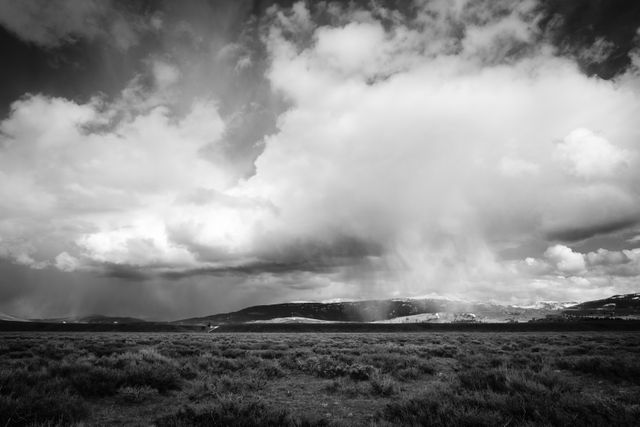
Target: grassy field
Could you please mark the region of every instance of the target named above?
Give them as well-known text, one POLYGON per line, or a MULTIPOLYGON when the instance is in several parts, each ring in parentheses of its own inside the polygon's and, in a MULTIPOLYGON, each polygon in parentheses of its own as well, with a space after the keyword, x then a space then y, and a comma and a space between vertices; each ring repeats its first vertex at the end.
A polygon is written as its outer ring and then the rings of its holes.
POLYGON ((283 425, 302 426, 325 425, 502 425, 637 425, 640 418, 640 332, 549 332, 503 333, 476 332, 366 333, 240 333, 230 334, 170 333, 0 333, 0 425, 147 425, 170 426, 193 425, 283 425))

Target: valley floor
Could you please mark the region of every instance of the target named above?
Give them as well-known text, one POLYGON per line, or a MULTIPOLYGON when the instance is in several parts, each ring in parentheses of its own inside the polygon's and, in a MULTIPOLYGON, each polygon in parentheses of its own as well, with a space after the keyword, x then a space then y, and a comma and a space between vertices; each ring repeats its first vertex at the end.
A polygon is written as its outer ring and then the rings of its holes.
POLYGON ((0 425, 156 425, 161 426, 206 425, 499 425, 636 425, 640 415, 640 332, 426 332, 404 333, 81 333, 9 332, 0 334, 0 425))

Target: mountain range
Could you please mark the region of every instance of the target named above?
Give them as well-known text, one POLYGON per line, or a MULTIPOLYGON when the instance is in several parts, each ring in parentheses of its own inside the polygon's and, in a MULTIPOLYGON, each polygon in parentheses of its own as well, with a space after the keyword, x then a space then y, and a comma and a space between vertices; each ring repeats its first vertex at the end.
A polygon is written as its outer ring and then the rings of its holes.
MULTIPOLYGON (((471 302, 441 298, 413 298, 335 302, 296 302, 254 306, 231 312, 179 320, 172 322, 154 322, 188 325, 212 325, 247 323, 318 323, 341 322, 412 323, 448 323, 471 322, 497 323, 566 318, 611 317, 628 318, 640 318, 640 293, 616 295, 604 299, 582 302, 562 302, 544 301, 529 305, 504 305, 495 303, 471 302)), ((0 321, 15 321, 50 323, 97 324, 130 324, 147 323, 145 320, 133 317, 120 317, 97 315, 43 319, 23 319, 0 313, 0 321)))
POLYGON ((237 311, 181 320, 182 323, 205 323, 214 325, 219 324, 256 322, 301 323, 322 321, 329 322, 384 322, 388 321, 408 323, 425 321, 442 323, 460 321, 477 321, 492 322, 525 321, 556 313, 566 307, 578 303, 545 303, 527 307, 434 298, 374 300, 323 303, 317 302, 301 302, 254 306, 237 311))
POLYGON ((559 318, 594 317, 640 317, 640 293, 617 295, 604 299, 582 302, 562 302, 544 301, 529 305, 504 305, 495 303, 471 302, 441 298, 416 298, 338 302, 301 302, 253 306, 237 311, 181 320, 180 323, 196 323, 213 325, 239 323, 293 323, 344 322, 411 323, 432 322, 439 323, 462 322, 484 322, 488 323, 517 322, 524 322, 532 320, 555 320, 559 318))

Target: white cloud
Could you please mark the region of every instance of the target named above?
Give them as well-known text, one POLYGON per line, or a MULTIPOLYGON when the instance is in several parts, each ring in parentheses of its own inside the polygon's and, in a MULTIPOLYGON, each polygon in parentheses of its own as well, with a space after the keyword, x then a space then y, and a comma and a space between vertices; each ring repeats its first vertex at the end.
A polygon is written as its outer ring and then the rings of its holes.
POLYGON ((584 257, 581 253, 575 252, 570 248, 566 246, 558 244, 548 248, 544 254, 546 258, 553 262, 558 270, 563 273, 579 273, 585 271, 585 262, 584 257))
POLYGON ((180 209, 174 206, 176 198, 197 188, 228 188, 236 179, 226 167, 224 159, 205 159, 200 154, 201 149, 220 140, 224 126, 215 106, 205 102, 196 103, 189 114, 180 120, 170 118, 166 109, 159 106, 128 120, 110 124, 113 113, 96 101, 84 104, 39 95, 26 98, 13 104, 11 116, 0 125, 3 134, 0 153, 0 169, 2 174, 0 228, 3 242, 29 242, 31 248, 27 255, 46 259, 60 253, 70 255, 56 258, 56 265, 69 268, 69 256, 103 262, 143 265, 155 263, 183 265, 191 257, 182 249, 170 246, 165 235, 165 222, 179 214, 180 209), (29 226, 34 222, 39 224, 34 228, 29 226), (79 253, 76 244, 83 248, 79 253), (101 131, 106 124, 108 131, 101 131))
POLYGON ((610 251, 606 249, 601 248, 596 251, 586 254, 586 259, 590 265, 603 265, 620 264, 629 261, 629 257, 628 259, 623 252, 617 251, 610 251))
POLYGON ((340 71, 348 74, 362 72, 374 72, 380 69, 383 55, 382 51, 386 43, 386 34, 380 23, 363 23, 353 22, 341 28, 320 27, 315 33, 316 43, 315 50, 317 61, 335 68, 340 71))
POLYGON ((623 167, 628 166, 631 160, 631 153, 627 150, 621 149, 612 144, 605 138, 585 128, 579 128, 572 131, 557 145, 555 153, 556 158, 561 162, 569 173, 582 178, 593 178, 610 176, 623 167))
POLYGON ((626 249, 617 251, 602 249, 586 254, 586 258, 590 267, 592 274, 600 276, 619 277, 626 277, 631 279, 636 278, 640 275, 640 247, 633 249, 626 249))
POLYGON ((584 253, 577 252, 564 245, 555 245, 548 248, 544 254, 544 259, 530 257, 513 265, 520 279, 528 276, 534 278, 538 284, 545 287, 553 295, 555 287, 556 299, 557 295, 573 296, 568 299, 585 300, 599 298, 617 293, 629 293, 637 291, 637 279, 640 274, 640 248, 615 251, 601 248, 595 251, 584 253))
MULTIPOLYGON (((275 30, 269 39, 272 63, 268 78, 293 104, 279 119, 279 132, 266 139, 266 149, 256 162, 257 172, 242 190, 272 201, 278 208, 282 230, 314 236, 340 232, 384 243, 389 264, 400 263, 411 283, 406 289, 437 287, 441 283, 464 285, 510 275, 495 253, 498 243, 511 242, 540 233, 580 239, 618 227, 637 214, 640 204, 629 173, 616 175, 617 167, 634 162, 626 156, 635 142, 635 126, 630 111, 640 113, 640 105, 627 86, 585 77, 572 61, 553 56, 544 44, 529 48, 527 56, 500 62, 501 52, 515 45, 535 43, 536 35, 519 14, 512 14, 475 41, 488 48, 470 47, 457 56, 447 53, 424 55, 425 49, 414 37, 396 39, 398 33, 410 34, 414 30, 399 24, 385 34, 371 21, 315 31, 315 42, 303 49, 275 30), (555 140, 569 134, 559 149, 574 172, 584 177, 607 176, 607 183, 579 182, 558 170, 555 140), (344 59, 347 47, 378 43, 383 48, 344 59), (588 131, 575 131, 585 123, 616 139, 616 146, 588 131), (369 68, 388 71, 384 78, 372 79, 369 68), (386 51, 383 46, 391 40, 403 48, 386 51), (378 62, 402 67, 369 66, 378 62)), ((585 265, 580 254, 556 262, 565 273, 580 273, 585 265)))
POLYGON ((70 255, 66 252, 62 252, 56 256, 55 261, 55 265, 59 270, 69 272, 76 270, 80 265, 80 263, 78 259, 70 255))

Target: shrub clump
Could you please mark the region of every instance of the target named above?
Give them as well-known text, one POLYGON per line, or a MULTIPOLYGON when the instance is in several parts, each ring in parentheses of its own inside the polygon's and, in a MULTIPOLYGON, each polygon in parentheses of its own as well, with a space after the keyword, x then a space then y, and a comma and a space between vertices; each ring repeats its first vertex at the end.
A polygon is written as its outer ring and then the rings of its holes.
POLYGON ((319 357, 312 357, 306 360, 303 365, 304 370, 321 378, 334 378, 344 376, 348 374, 348 368, 345 364, 337 362, 326 356, 321 356, 319 357))
POLYGON ((556 363, 559 368, 589 374, 611 380, 623 380, 631 382, 635 384, 640 384, 640 363, 638 359, 600 356, 581 356, 577 357, 560 358, 556 363))
POLYGON ((135 404, 144 402, 150 400, 159 394, 157 390, 148 386, 126 386, 119 389, 118 388, 117 395, 122 403, 135 404))
POLYGON ((159 427, 176 427, 181 426, 204 427, 221 425, 222 426, 271 426, 275 427, 286 426, 324 426, 329 424, 324 420, 319 421, 294 418, 286 409, 276 409, 268 407, 260 401, 242 401, 235 399, 225 399, 210 407, 203 409, 195 409, 188 405, 174 414, 158 418, 155 423, 159 427))
POLYGON ((76 395, 67 391, 51 394, 33 389, 26 394, 16 395, 0 395, 0 424, 4 426, 25 426, 37 424, 56 425, 68 425, 79 422, 86 418, 89 412, 86 402, 76 395))
POLYGON ((400 425, 459 426, 527 425, 602 425, 635 426, 640 415, 640 406, 627 406, 613 399, 604 399, 586 394, 563 393, 554 385, 548 386, 534 379, 527 383, 523 378, 511 379, 508 374, 493 372, 483 376, 474 375, 470 377, 470 383, 461 382, 461 387, 445 387, 440 390, 432 390, 422 396, 388 404, 378 415, 378 419, 400 425))
POLYGON ((55 365, 51 366, 50 373, 71 385, 83 397, 101 397, 114 395, 122 387, 131 386, 148 387, 153 388, 163 393, 169 390, 179 389, 181 384, 180 370, 174 361, 161 355, 153 350, 142 350, 138 352, 129 352, 97 358, 93 357, 84 357, 72 360, 65 359, 55 365))
POLYGON ((507 392, 509 388, 507 384, 507 376, 504 371, 496 370, 491 370, 487 371, 475 368, 459 374, 459 379, 461 386, 465 389, 473 391, 484 391, 489 390, 494 392, 503 393, 507 392))
POLYGON ((371 394, 379 396, 387 397, 398 393, 398 387, 395 381, 391 378, 385 375, 383 376, 376 376, 370 380, 370 388, 371 394))
POLYGON ((356 363, 348 367, 347 372, 349 376, 352 380, 361 381, 365 381, 371 379, 374 374, 376 370, 373 366, 359 363, 356 363))

